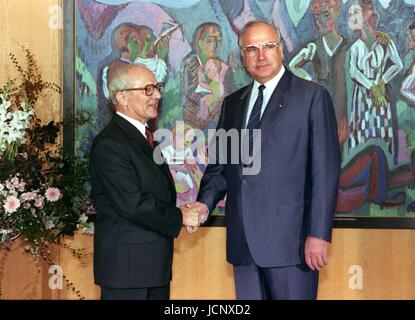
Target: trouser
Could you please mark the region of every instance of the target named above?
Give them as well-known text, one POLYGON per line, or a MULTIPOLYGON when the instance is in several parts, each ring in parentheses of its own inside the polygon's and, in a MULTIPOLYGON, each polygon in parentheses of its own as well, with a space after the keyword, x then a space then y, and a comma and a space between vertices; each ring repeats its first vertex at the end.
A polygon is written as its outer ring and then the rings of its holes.
POLYGON ((170 292, 170 285, 166 285, 168 286, 149 288, 113 288, 105 287, 101 286, 101 300, 169 300, 170 292))
POLYGON ((306 264, 271 268, 262 268, 256 265, 249 253, 243 265, 234 266, 234 277, 237 300, 315 300, 317 297, 318 279, 319 272, 310 270, 306 264))

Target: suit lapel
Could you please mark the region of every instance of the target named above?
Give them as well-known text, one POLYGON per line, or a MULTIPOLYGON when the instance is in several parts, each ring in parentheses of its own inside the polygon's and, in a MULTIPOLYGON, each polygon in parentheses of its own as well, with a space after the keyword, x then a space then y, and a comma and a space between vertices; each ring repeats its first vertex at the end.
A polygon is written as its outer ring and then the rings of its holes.
MULTIPOLYGON (((123 118, 115 114, 114 117, 114 121, 127 136, 131 144, 137 149, 143 152, 154 163, 153 154, 153 150, 147 140, 136 127, 123 118)), ((174 181, 168 166, 166 162, 160 166, 158 166, 163 175, 165 175, 169 181, 174 187, 174 181)), ((156 145, 157 147, 157 143, 155 140, 156 145)), ((157 165, 156 163, 153 164, 157 165)))
POLYGON ((150 145, 145 137, 141 133, 138 129, 129 122, 123 118, 116 114, 115 114, 113 119, 119 128, 125 133, 129 140, 132 145, 145 153, 149 158, 153 159, 153 151, 150 145))
POLYGON ((240 97, 240 100, 241 110, 237 110, 240 112, 236 112, 235 115, 236 122, 234 128, 236 128, 239 130, 245 128, 245 126, 249 101, 251 94, 253 86, 253 83, 247 87, 240 97))
POLYGON ((286 69, 282 77, 274 91, 267 105, 263 115, 261 119, 260 130, 261 128, 261 142, 264 143, 273 126, 279 112, 284 108, 288 107, 289 103, 290 95, 290 87, 292 76, 290 72, 286 69))
MULTIPOLYGON (((230 127, 235 128, 240 132, 239 147, 239 158, 242 159, 242 139, 241 130, 245 128, 248 107, 251 94, 253 86, 253 82, 251 85, 247 86, 239 98, 239 102, 240 108, 234 108, 235 111, 231 117, 234 121, 230 127)), ((242 165, 243 163, 240 159, 239 163, 240 173, 242 176, 242 165)))

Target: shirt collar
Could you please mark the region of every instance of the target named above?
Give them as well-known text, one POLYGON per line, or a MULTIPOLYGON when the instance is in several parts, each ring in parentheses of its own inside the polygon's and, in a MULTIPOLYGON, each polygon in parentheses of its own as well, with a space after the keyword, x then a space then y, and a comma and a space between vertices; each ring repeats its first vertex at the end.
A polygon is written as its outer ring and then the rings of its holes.
POLYGON ((118 111, 116 111, 116 114, 120 116, 129 122, 141 132, 144 137, 146 137, 145 133, 145 129, 146 125, 137 120, 122 113, 118 111))

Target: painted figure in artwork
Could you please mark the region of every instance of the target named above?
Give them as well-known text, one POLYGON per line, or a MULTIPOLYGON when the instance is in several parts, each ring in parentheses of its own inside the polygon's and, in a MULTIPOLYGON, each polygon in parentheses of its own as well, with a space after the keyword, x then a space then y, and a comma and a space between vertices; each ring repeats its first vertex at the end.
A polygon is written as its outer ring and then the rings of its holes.
POLYGON ((193 39, 193 51, 184 62, 183 71, 183 77, 184 103, 183 118, 185 122, 195 128, 204 129, 211 125, 215 125, 220 114, 220 109, 224 96, 232 90, 233 79, 232 70, 217 56, 221 47, 222 37, 221 27, 215 23, 208 22, 200 25, 196 28, 193 39))
POLYGON ((202 175, 202 173, 197 162, 197 157, 194 156, 192 147, 197 148, 192 142, 193 129, 188 125, 181 121, 177 121, 175 126, 172 131, 172 139, 171 144, 163 148, 162 153, 168 164, 176 185, 177 199, 177 205, 179 206, 196 200, 196 198, 202 175))
POLYGON ((341 35, 336 25, 340 16, 341 6, 341 0, 313 0, 311 3, 311 9, 315 23, 320 34, 318 38, 304 45, 299 51, 291 60, 289 64, 290 70, 298 76, 308 80, 314 80, 328 89, 333 98, 336 114, 337 122, 342 117, 346 116, 347 112, 346 88, 344 66, 345 62, 346 50, 348 49, 349 41, 341 35), (305 65, 311 63, 315 76, 310 75, 303 67, 305 65))
POLYGON ((109 99, 109 94, 107 85, 108 73, 113 68, 121 62, 126 63, 138 63, 147 67, 155 75, 157 82, 165 82, 168 68, 166 62, 168 58, 168 37, 165 37, 155 44, 155 37, 153 31, 147 26, 140 26, 128 23, 118 26, 113 33, 113 45, 119 52, 119 59, 114 61, 108 66, 103 69, 102 79, 103 83, 103 91, 106 98, 109 99))
POLYGON ((381 139, 386 141, 388 152, 393 155, 397 164, 397 154, 398 140, 396 106, 388 85, 399 73, 403 67, 400 57, 394 42, 387 33, 377 31, 378 16, 371 0, 360 0, 358 4, 353 4, 349 10, 349 28, 359 31, 360 37, 350 47, 350 75, 354 82, 349 119, 351 132, 349 136, 348 147, 351 149, 372 139, 381 139))
POLYGON ((405 100, 408 103, 412 106, 415 106, 415 20, 412 20, 408 26, 406 31, 408 47, 407 53, 405 55, 403 60, 404 68, 405 75, 400 86, 400 91, 401 95, 405 100))
MULTIPOLYGON (((386 156, 384 150, 380 147, 376 145, 372 145, 357 154, 342 168, 339 180, 339 187, 337 197, 336 212, 341 213, 350 213, 359 208, 367 202, 370 202, 380 206, 382 209, 386 207, 396 207, 404 204, 406 197, 405 192, 393 191, 388 191, 391 189, 404 186, 410 177, 414 177, 414 165, 402 167, 393 173, 390 173, 386 156), (394 184, 387 178, 395 176, 394 184)), ((339 141, 342 147, 349 135, 350 131, 349 126, 345 118, 343 118, 338 125, 339 141)))

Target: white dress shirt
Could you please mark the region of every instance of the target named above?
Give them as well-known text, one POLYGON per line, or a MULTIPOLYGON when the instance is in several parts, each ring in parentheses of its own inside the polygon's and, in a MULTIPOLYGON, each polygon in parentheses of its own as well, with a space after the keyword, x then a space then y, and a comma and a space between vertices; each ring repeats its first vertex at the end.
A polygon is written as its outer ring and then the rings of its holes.
POLYGON ((120 116, 129 122, 140 131, 143 136, 147 139, 146 135, 145 134, 145 129, 146 125, 137 120, 126 115, 118 111, 116 111, 116 114, 120 116))
MULTIPOLYGON (((285 69, 283 65, 280 70, 272 79, 265 83, 264 84, 265 88, 263 91, 263 102, 261 110, 261 118, 270 99, 272 94, 277 86, 285 71, 285 69)), ((250 97, 248 108, 246 120, 245 127, 247 126, 249 119, 251 113, 256 100, 257 99, 259 90, 258 89, 261 84, 255 80, 254 81, 254 82, 252 90, 250 97)))

